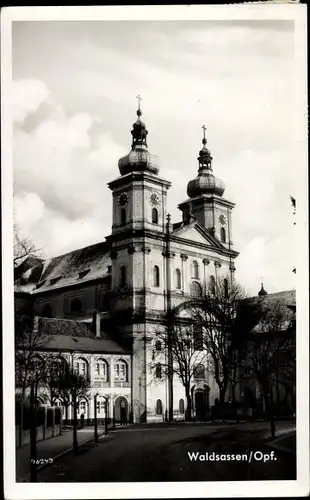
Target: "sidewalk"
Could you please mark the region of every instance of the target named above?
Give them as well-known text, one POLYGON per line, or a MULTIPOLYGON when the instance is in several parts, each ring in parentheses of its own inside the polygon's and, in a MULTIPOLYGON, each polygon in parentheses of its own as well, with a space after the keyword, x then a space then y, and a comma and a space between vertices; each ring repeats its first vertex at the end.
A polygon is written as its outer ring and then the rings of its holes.
MULTIPOLYGON (((54 459, 72 449, 73 443, 73 433, 70 429, 64 432, 61 435, 37 442, 37 459, 47 459, 52 458, 54 459)), ((30 445, 26 445, 21 448, 16 448, 16 481, 21 481, 25 480, 27 475, 30 474, 30 445)), ((77 431, 78 446, 86 442, 94 439, 94 427, 86 427, 77 431)), ((98 437, 104 434, 104 426, 98 426, 98 437)), ((109 431, 112 430, 110 426, 109 431)), ((41 467, 39 464, 38 469, 41 467)))

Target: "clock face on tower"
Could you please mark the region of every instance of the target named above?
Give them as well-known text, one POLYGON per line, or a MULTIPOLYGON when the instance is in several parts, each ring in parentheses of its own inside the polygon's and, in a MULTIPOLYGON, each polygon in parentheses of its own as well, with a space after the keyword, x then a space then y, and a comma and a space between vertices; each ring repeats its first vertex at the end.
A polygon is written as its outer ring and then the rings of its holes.
POLYGON ((126 206, 128 203, 129 198, 127 193, 122 193, 118 198, 118 203, 119 207, 126 207, 126 206))
POLYGON ((224 215, 222 213, 219 217, 219 220, 220 224, 225 225, 226 225, 226 220, 224 215))
POLYGON ((160 201, 159 195, 156 193, 154 192, 150 194, 150 201, 151 205, 155 206, 155 207, 159 205, 160 201))

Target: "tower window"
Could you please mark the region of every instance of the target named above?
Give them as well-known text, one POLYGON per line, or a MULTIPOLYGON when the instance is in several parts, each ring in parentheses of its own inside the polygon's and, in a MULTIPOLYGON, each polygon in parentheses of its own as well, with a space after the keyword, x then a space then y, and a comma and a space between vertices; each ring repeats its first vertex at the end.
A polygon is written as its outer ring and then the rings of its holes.
POLYGON ((126 211, 126 209, 124 208, 122 208, 120 212, 120 215, 121 225, 125 225, 126 223, 126 218, 127 220, 126 214, 127 216, 126 211))
POLYGON ((158 210, 155 208, 153 208, 152 211, 152 223, 154 224, 158 224, 158 210))
POLYGON ((192 277, 195 278, 199 278, 199 268, 198 263, 197 261, 193 261, 192 266, 192 277))
POLYGON ((153 273, 153 281, 154 287, 159 287, 160 285, 160 281, 159 268, 158 266, 154 266, 153 273))
POLYGON ((161 351, 161 343, 158 339, 158 341, 156 341, 155 346, 156 351, 161 351))
POLYGON ((215 295, 215 279, 213 275, 211 275, 210 278, 210 290, 213 295, 215 295))
POLYGON ((125 266, 121 266, 120 269, 120 285, 122 288, 126 286, 126 268, 125 266))
POLYGON ((220 233, 221 239, 222 242, 225 243, 226 243, 226 232, 224 227, 221 227, 220 233))
POLYGON ((176 289, 181 289, 181 274, 180 269, 176 269, 175 273, 176 279, 176 289))
POLYGON ((159 363, 156 364, 155 373, 155 377, 158 378, 162 378, 162 371, 161 364, 159 363))
POLYGON ((194 281, 193 281, 190 288, 192 297, 196 297, 197 298, 202 297, 202 290, 201 286, 198 282, 194 281))

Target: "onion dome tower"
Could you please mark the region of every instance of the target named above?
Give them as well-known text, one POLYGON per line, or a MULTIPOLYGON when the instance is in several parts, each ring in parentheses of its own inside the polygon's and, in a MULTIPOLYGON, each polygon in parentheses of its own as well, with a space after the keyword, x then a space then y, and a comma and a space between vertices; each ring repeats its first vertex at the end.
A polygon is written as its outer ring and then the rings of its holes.
POLYGON ((264 288, 263 283, 261 283, 261 288, 259 292, 258 291, 258 296, 261 297, 266 296, 268 294, 266 290, 264 288))
POLYGON ((159 171, 159 168, 157 164, 157 157, 148 152, 147 139, 148 131, 145 124, 141 119, 142 112, 140 106, 141 96, 137 97, 139 103, 137 113, 137 119, 133 126, 131 133, 132 135, 132 140, 131 151, 125 156, 120 159, 118 163, 120 173, 122 176, 132 172, 140 172, 145 171, 157 175, 159 171))
POLYGON ((202 142, 203 146, 199 153, 198 160, 199 166, 198 173, 197 177, 189 182, 187 188, 187 193, 190 198, 195 198, 199 196, 204 194, 209 195, 215 194, 221 197, 223 195, 225 188, 225 184, 219 179, 214 176, 212 168, 212 158, 210 150, 206 147, 207 141, 205 134, 206 128, 203 124, 203 137, 202 142))

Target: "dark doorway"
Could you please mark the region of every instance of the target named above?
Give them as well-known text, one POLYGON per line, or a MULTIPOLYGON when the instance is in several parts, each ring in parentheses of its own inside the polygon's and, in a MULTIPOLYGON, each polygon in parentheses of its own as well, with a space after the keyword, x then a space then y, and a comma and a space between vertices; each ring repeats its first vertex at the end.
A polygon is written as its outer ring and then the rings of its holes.
POLYGON ((128 403, 126 398, 124 397, 118 397, 115 402, 115 421, 122 424, 126 424, 128 421, 128 403))
POLYGON ((199 421, 204 421, 206 418, 206 401, 205 392, 201 390, 197 390, 195 394, 195 399, 196 419, 199 421))

